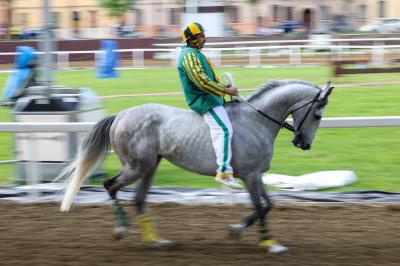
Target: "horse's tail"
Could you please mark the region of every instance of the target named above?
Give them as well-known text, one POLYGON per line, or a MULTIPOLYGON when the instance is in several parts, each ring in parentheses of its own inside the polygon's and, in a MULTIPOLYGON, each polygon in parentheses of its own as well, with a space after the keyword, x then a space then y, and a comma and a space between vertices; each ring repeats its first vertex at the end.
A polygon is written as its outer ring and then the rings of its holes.
POLYGON ((116 117, 117 116, 110 116, 99 121, 85 136, 80 146, 76 157, 72 163, 64 170, 62 175, 67 175, 67 183, 68 183, 60 209, 63 212, 67 212, 72 204, 73 200, 86 177, 96 169, 96 167, 104 161, 108 153, 110 146, 110 128, 116 117))

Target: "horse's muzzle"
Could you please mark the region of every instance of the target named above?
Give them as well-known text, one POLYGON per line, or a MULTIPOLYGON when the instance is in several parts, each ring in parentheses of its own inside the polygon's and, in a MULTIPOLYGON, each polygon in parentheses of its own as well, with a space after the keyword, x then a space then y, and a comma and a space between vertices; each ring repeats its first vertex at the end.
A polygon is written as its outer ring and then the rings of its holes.
POLYGON ((293 139, 292 142, 294 146, 303 150, 307 150, 311 149, 311 145, 309 143, 305 143, 301 136, 301 133, 297 133, 293 139))

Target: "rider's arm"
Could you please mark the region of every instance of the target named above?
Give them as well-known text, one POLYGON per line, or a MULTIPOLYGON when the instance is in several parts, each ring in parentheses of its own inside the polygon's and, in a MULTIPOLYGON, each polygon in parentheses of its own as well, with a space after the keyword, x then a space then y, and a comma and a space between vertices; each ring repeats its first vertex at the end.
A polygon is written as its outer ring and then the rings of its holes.
POLYGON ((200 89, 208 93, 224 97, 225 93, 225 87, 222 83, 216 82, 212 80, 206 75, 202 66, 197 56, 193 53, 189 53, 184 56, 183 65, 185 70, 188 75, 189 79, 200 89))
POLYGON ((210 60, 206 57, 206 60, 214 76, 216 82, 219 83, 220 83, 220 80, 214 69, 214 67, 210 60))

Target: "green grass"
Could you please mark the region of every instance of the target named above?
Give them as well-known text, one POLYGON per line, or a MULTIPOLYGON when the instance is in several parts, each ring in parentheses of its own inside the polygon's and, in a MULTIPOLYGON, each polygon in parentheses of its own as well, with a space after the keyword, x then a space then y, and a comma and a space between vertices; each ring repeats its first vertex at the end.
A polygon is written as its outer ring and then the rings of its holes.
MULTIPOLYGON (((277 138, 271 172, 280 174, 297 175, 318 171, 329 170, 353 170, 358 176, 360 180, 350 186, 332 190, 364 190, 371 189, 391 191, 400 191, 400 166, 400 128, 365 128, 361 129, 320 129, 311 151, 302 151, 293 147, 290 142, 292 137, 288 132, 282 131, 277 138)), ((57 83, 72 87, 90 87, 99 95, 103 96, 119 94, 149 93, 164 92, 180 92, 180 87, 177 73, 175 69, 148 69, 146 70, 125 70, 120 72, 122 78, 114 79, 96 79, 94 71, 90 70, 58 72, 56 76, 57 83)), ((333 93, 324 117, 355 116, 400 116, 400 95, 399 86, 393 85, 386 86, 337 88, 333 93)), ((338 78, 331 78, 331 69, 327 67, 282 67, 278 68, 234 68, 217 70, 219 74, 228 71, 233 74, 239 88, 255 88, 271 79, 293 78, 307 80, 321 85, 327 80, 332 80, 334 85, 352 83, 400 81, 398 74, 350 75, 338 78)), ((158 170, 155 179, 155 185, 166 186, 218 187, 211 177, 206 177, 187 172, 176 167, 163 160, 158 170)), ((182 95, 177 96, 141 97, 128 97, 113 99, 106 99, 103 103, 107 114, 114 114, 129 107, 150 102, 157 102, 178 107, 187 108, 182 95)), ((12 134, 0 133, 0 160, 12 159, 12 134)), ((10 184, 12 180, 12 165, 0 165, 0 184, 10 184)), ((109 175, 115 174, 119 169, 119 163, 115 155, 111 155, 104 166, 109 175)), ((7 109, 2 108, 0 112, 0 121, 10 121, 11 117, 7 109)), ((0 83, 4 84, 8 74, 0 73, 0 83)))

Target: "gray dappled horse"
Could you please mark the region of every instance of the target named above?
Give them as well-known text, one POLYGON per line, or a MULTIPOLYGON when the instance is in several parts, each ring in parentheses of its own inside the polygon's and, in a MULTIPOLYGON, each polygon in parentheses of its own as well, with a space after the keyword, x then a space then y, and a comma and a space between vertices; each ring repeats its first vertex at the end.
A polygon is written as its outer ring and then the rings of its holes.
MULTIPOLYGON (((106 157, 111 146, 122 163, 122 169, 117 175, 105 181, 104 185, 112 200, 117 219, 116 237, 121 237, 127 230, 128 222, 126 214, 115 196, 119 190, 135 181, 140 180, 135 199, 139 222, 141 226, 143 240, 156 245, 162 245, 168 242, 159 238, 149 216, 145 212, 145 200, 157 167, 163 158, 184 169, 208 176, 214 176, 217 167, 208 127, 201 116, 191 111, 157 104, 145 104, 122 111, 115 116, 107 117, 100 121, 88 132, 79 149, 76 159, 66 171, 70 174, 68 186, 61 205, 61 211, 68 211, 83 181, 106 157)), ((270 253, 283 253, 288 249, 270 238, 266 225, 266 214, 271 210, 271 201, 262 182, 262 174, 269 169, 273 153, 273 144, 282 125, 294 131, 293 145, 304 150, 310 149, 321 120, 329 95, 333 89, 328 82, 322 88, 307 82, 296 80, 278 80, 269 82, 247 98, 246 102, 235 101, 226 103, 225 107, 229 115, 234 131, 232 143, 232 165, 236 177, 241 178, 245 184, 250 195, 255 211, 244 219, 242 223, 230 226, 231 234, 238 236, 243 230, 259 219, 261 240, 259 245, 268 249, 270 253), (293 126, 282 123, 290 114, 293 119, 293 126)))

